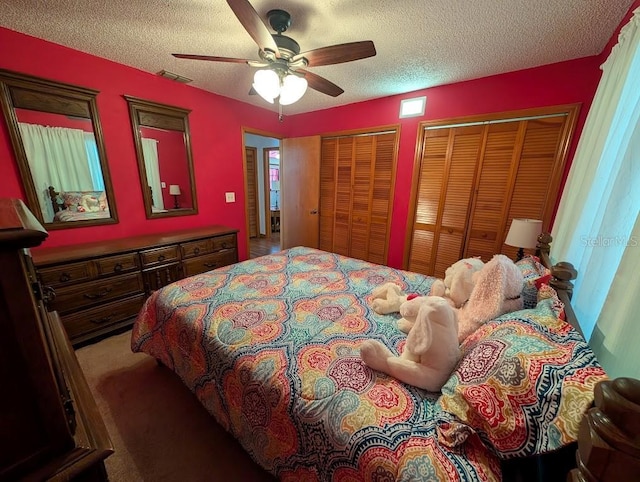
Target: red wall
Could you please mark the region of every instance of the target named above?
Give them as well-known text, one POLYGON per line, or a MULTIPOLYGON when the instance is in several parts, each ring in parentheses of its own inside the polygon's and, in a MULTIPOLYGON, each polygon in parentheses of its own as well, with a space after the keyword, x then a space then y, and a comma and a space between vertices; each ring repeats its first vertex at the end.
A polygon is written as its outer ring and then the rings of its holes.
MULTIPOLYGON (((111 239, 132 235, 216 224, 224 224, 240 229, 240 259, 246 258, 242 152, 242 126, 291 137, 395 124, 401 124, 401 132, 389 256, 390 266, 402 266, 402 261, 416 140, 420 121, 579 102, 583 104, 569 156, 570 161, 601 74, 599 66, 617 40, 617 31, 601 55, 378 99, 310 113, 286 117, 280 124, 275 113, 213 94, 128 67, 5 29, 0 27, 0 67, 24 73, 75 84, 99 90, 98 105, 120 221, 117 225, 51 231, 46 246, 74 244, 93 239, 111 239), (199 215, 146 221, 127 106, 123 93, 192 110, 189 119, 191 130, 199 215), (426 113, 423 118, 398 119, 400 99, 427 95, 426 113), (237 202, 229 205, 224 202, 224 191, 235 191, 237 202)), ((4 196, 25 198, 5 125, 0 123, 0 192, 4 196)), ((640 6, 640 0, 635 0, 632 9, 640 6)))
MULTIPOLYGON (((104 136, 108 161, 118 210, 119 223, 114 225, 58 230, 51 230, 44 246, 70 245, 98 239, 103 240, 126 237, 130 235, 169 231, 218 224, 226 225, 239 229, 240 259, 246 258, 246 238, 242 154, 242 127, 250 123, 250 127, 268 132, 278 133, 283 129, 275 113, 178 83, 135 69, 6 29, 0 27, 0 68, 73 84, 98 90, 97 104, 104 136), (189 117, 199 211, 199 215, 146 220, 127 104, 123 93, 192 110, 189 117), (236 203, 225 204, 224 191, 235 191, 236 203)), ((1 121, 0 127, 0 192, 3 197, 25 198, 5 122, 1 121)))

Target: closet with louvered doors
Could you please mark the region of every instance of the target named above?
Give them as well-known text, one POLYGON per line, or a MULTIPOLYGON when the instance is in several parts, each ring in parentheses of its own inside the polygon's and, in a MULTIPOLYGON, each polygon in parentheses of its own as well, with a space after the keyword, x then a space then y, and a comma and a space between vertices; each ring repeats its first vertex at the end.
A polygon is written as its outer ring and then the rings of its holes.
POLYGON ((322 137, 321 143, 320 190, 320 249, 380 264, 386 264, 387 258, 397 158, 399 127, 393 127, 369 132, 344 133, 339 135, 322 137))
POLYGON ((557 201, 569 143, 575 126, 579 105, 565 105, 538 109, 422 123, 415 165, 406 241, 404 267, 409 270, 442 277, 446 268, 461 258, 479 256, 486 262, 496 253, 503 253, 515 259, 517 249, 503 244, 512 218, 543 219, 543 230, 549 230, 552 215, 557 201))

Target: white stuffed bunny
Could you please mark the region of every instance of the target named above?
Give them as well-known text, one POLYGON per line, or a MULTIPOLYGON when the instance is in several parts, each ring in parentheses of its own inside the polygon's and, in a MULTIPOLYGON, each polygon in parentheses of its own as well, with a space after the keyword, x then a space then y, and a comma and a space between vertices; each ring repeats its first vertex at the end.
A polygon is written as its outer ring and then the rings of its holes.
POLYGON ((408 335, 404 350, 400 356, 396 356, 383 344, 374 340, 368 340, 363 343, 360 350, 361 358, 367 366, 391 376, 405 383, 437 393, 448 379, 455 368, 461 355, 458 342, 458 331, 456 315, 448 301, 441 297, 429 296, 419 300, 419 310, 414 324, 408 335))
POLYGON ((446 269, 444 280, 435 280, 429 293, 434 296, 440 296, 449 299, 455 308, 460 308, 466 303, 470 296, 475 283, 474 273, 480 271, 484 266, 483 261, 479 258, 467 258, 457 261, 446 269))

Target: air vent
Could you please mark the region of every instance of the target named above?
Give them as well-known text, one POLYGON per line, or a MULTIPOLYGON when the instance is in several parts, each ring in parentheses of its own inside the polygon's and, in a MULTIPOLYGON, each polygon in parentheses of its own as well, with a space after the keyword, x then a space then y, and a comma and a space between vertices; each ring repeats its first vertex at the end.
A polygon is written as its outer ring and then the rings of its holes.
POLYGON ((167 70, 163 70, 159 72, 158 71, 157 75, 182 83, 188 83, 192 82, 192 79, 187 78, 171 72, 165 71, 167 70))

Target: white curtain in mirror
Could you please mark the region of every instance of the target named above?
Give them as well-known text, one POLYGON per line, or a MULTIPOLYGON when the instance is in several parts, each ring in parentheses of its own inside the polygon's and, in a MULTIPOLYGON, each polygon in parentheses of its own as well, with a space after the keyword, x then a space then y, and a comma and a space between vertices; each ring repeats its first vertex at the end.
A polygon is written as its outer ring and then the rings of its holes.
POLYGON ((100 174, 100 185, 96 186, 92 177, 86 143, 85 132, 79 129, 45 126, 23 123, 19 123, 21 134, 26 155, 45 219, 53 219, 53 212, 48 191, 49 186, 53 186, 57 191, 104 190, 104 185, 100 174))
POLYGON ((152 199, 152 212, 165 211, 162 195, 157 146, 157 139, 141 138, 143 155, 148 184, 151 189, 152 199))

